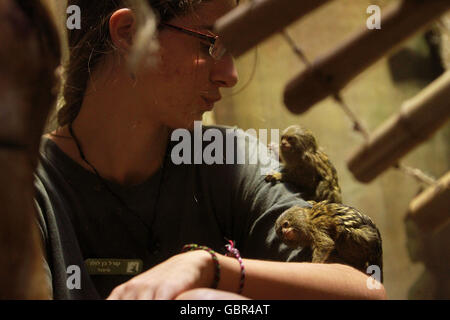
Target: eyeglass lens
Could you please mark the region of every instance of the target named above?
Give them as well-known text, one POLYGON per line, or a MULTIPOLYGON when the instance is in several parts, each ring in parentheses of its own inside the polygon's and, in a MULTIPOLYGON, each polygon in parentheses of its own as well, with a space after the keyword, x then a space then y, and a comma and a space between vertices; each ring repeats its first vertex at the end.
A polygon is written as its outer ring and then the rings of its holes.
POLYGON ((220 39, 221 38, 216 38, 216 40, 213 45, 212 44, 209 50, 209 54, 216 60, 220 60, 224 55, 226 51, 226 49, 223 43, 220 39))

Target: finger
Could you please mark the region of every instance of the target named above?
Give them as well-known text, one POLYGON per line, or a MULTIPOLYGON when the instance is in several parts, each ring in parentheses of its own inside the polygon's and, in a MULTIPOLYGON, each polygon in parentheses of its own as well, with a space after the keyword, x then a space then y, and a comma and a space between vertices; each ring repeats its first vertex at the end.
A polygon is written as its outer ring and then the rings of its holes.
POLYGON ((146 290, 143 290, 140 294, 138 298, 138 300, 154 300, 155 295, 155 291, 150 289, 146 290))
POLYGON ((120 298, 122 287, 120 286, 113 289, 113 290, 110 294, 106 299, 107 300, 120 300, 120 298))
POLYGON ((137 299, 136 288, 134 285, 130 285, 129 283, 125 283, 115 288, 111 293, 107 300, 135 300, 137 299))
POLYGON ((154 300, 171 300, 175 299, 176 296, 180 294, 182 290, 180 289, 178 284, 165 283, 164 285, 158 288, 155 292, 154 296, 154 300))

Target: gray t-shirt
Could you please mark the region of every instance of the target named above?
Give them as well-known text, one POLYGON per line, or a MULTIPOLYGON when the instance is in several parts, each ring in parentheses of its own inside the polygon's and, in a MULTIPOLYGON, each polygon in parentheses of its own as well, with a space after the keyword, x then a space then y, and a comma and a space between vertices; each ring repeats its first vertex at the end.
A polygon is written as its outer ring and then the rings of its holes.
MULTIPOLYGON (((213 128, 223 133, 224 141, 232 135, 234 141, 247 141, 247 158, 244 164, 173 164, 171 154, 178 142, 169 142, 165 165, 146 181, 136 186, 126 187, 107 180, 110 190, 103 185, 96 175, 86 170, 67 155, 52 141, 44 137, 42 141, 40 162, 35 175, 36 201, 40 226, 46 251, 46 259, 50 272, 54 299, 102 299, 107 297, 114 288, 133 277, 123 272, 113 273, 119 268, 108 269, 108 265, 121 261, 142 261, 144 271, 180 252, 184 244, 193 243, 208 246, 220 253, 225 253, 226 239, 234 240, 243 258, 285 261, 310 261, 312 253, 308 250, 292 250, 281 244, 274 231, 275 220, 285 210, 295 205, 309 206, 294 187, 283 183, 272 184, 265 181, 261 169, 270 159, 257 149, 258 141, 241 130, 219 127, 203 127, 204 131, 213 128), (103 273, 96 274, 86 267, 86 260, 99 264, 104 263, 103 273), (81 278, 77 286, 77 269, 81 278)), ((244 144, 236 143, 232 146, 235 158, 244 144)), ((268 167, 276 169, 278 164, 272 158, 268 167)), ((229 145, 223 154, 228 156, 229 145)), ((192 149, 192 160, 196 151, 192 149)), ((206 142, 201 150, 205 150, 206 142)))

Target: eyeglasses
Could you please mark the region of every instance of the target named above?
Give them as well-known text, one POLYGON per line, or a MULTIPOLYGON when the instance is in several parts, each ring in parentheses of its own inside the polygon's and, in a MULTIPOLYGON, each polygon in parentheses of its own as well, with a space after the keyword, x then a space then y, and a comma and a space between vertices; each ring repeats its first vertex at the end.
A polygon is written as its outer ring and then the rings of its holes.
POLYGON ((223 44, 218 35, 212 34, 214 33, 209 34, 193 30, 188 28, 176 26, 168 23, 161 22, 160 25, 169 27, 173 29, 198 38, 206 42, 210 45, 209 50, 209 55, 215 60, 220 60, 226 54, 226 50, 223 44))

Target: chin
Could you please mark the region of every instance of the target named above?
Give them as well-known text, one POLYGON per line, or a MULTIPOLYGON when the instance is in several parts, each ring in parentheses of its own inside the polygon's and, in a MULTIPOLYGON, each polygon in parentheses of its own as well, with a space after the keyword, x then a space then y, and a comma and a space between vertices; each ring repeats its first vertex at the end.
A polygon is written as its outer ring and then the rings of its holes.
POLYGON ((167 125, 169 127, 174 130, 177 129, 185 129, 190 131, 194 130, 194 122, 197 121, 202 121, 202 114, 201 114, 197 116, 192 116, 188 119, 182 119, 179 121, 173 122, 167 125))
POLYGON ((204 112, 199 112, 197 113, 192 115, 190 120, 187 124, 186 129, 191 130, 195 129, 194 128, 194 122, 199 121, 203 123, 203 116, 204 112))

